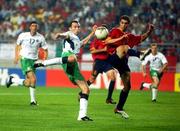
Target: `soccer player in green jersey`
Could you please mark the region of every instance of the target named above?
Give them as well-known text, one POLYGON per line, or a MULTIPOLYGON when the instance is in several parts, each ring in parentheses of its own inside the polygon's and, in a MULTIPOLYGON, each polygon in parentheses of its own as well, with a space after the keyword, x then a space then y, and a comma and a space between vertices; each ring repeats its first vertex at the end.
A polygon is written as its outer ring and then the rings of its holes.
POLYGON ((140 90, 144 89, 142 88, 147 88, 152 90, 152 102, 156 102, 157 99, 157 95, 158 87, 160 83, 160 81, 163 75, 163 73, 167 67, 168 63, 166 57, 160 52, 158 52, 158 48, 156 43, 152 43, 154 44, 151 44, 151 53, 147 56, 146 56, 144 61, 142 63, 142 68, 143 76, 145 77, 147 75, 146 72, 146 64, 148 64, 149 62, 150 68, 150 74, 152 81, 152 83, 146 83, 144 81, 141 85, 140 90))
POLYGON ((19 60, 21 62, 21 66, 24 76, 25 74, 25 79, 19 79, 14 77, 10 75, 7 81, 6 86, 9 87, 14 83, 18 84, 19 85, 23 85, 29 88, 31 101, 30 105, 37 105, 37 102, 35 98, 35 91, 36 77, 35 72, 34 63, 38 58, 38 50, 39 48, 43 48, 44 50, 44 55, 45 59, 47 58, 48 54, 47 45, 44 36, 37 32, 38 28, 38 23, 34 21, 32 22, 31 22, 29 27, 30 31, 21 33, 18 37, 17 42, 15 49, 15 56, 14 63, 17 64, 19 60))
POLYGON ((63 48, 62 57, 59 57, 43 61, 34 65, 37 67, 38 67, 38 65, 42 66, 46 66, 58 64, 62 64, 62 66, 65 72, 72 83, 76 85, 81 89, 80 98, 80 104, 79 115, 77 120, 82 121, 92 121, 92 119, 87 116, 88 99, 90 91, 88 86, 84 78, 80 72, 78 65, 77 58, 78 60, 78 55, 80 52, 80 48, 84 46, 90 39, 94 34, 97 27, 98 26, 93 26, 92 32, 86 37, 82 40, 79 39, 78 35, 80 31, 80 25, 78 21, 76 20, 72 20, 69 27, 69 31, 62 33, 56 33, 58 34, 54 35, 54 39, 58 39, 60 38, 64 39, 63 48))

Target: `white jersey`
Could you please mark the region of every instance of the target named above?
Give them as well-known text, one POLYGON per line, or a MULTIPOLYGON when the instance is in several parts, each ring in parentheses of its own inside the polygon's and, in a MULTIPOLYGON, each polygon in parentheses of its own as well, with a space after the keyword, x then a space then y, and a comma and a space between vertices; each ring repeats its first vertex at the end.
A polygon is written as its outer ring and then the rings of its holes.
POLYGON ((69 38, 64 40, 63 51, 63 52, 67 52, 70 51, 75 54, 78 54, 80 51, 80 47, 81 49, 82 42, 77 35, 76 35, 72 32, 70 31, 66 31, 68 32, 62 33, 62 34, 67 36, 68 34, 69 38))
POLYGON ((21 45, 20 55, 25 58, 36 60, 34 59, 38 59, 38 48, 40 48, 40 47, 44 49, 47 49, 47 44, 45 40, 44 36, 37 32, 33 37, 30 33, 31 32, 23 32, 25 33, 21 33, 18 37, 17 41, 17 45, 21 45))
POLYGON ((167 59, 166 58, 162 53, 158 52, 157 53, 156 55, 152 55, 152 53, 150 53, 147 57, 146 55, 144 62, 143 60, 142 65, 146 65, 149 61, 150 66, 150 70, 151 69, 158 71, 162 68, 163 65, 167 63, 167 59))

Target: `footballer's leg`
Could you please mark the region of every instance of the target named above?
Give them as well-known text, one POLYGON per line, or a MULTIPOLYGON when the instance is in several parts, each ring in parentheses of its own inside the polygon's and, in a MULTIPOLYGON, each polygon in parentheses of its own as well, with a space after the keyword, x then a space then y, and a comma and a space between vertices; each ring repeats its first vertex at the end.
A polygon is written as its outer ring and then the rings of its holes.
POLYGON ((6 83, 6 87, 8 88, 13 84, 12 80, 14 77, 10 75, 11 76, 8 76, 6 83))
POLYGON ((85 81, 77 80, 76 79, 76 83, 80 88, 82 92, 81 94, 80 92, 80 106, 78 118, 79 121, 92 121, 92 119, 87 116, 88 101, 89 93, 90 91, 88 87, 86 82, 85 81))
POLYGON ((151 49, 149 48, 143 51, 141 51, 140 60, 143 61, 147 55, 149 55, 151 53, 151 49))
POLYGON ((142 82, 140 88, 140 90, 143 90, 145 88, 151 89, 150 88, 152 84, 153 83, 150 83, 142 82))
POLYGON ((41 61, 43 60, 37 61, 35 62, 34 66, 35 68, 39 67, 43 67, 48 66, 59 64, 64 64, 68 62, 73 62, 77 60, 76 56, 75 55, 72 55, 64 57, 59 57, 47 60, 41 61))
POLYGON ((37 105, 37 102, 35 96, 36 87, 35 89, 36 78, 35 73, 33 71, 29 71, 29 73, 28 71, 26 75, 27 79, 31 80, 30 81, 29 89, 30 93, 30 105, 37 105))
POLYGON ((124 105, 126 101, 131 87, 130 82, 130 72, 126 72, 122 74, 121 73, 121 78, 123 82, 124 86, 124 87, 121 91, 119 98, 119 101, 114 111, 115 113, 119 114, 124 118, 126 119, 130 117, 128 115, 123 109, 124 105))
POLYGON ((158 90, 157 88, 159 84, 159 78, 156 76, 152 76, 152 78, 153 82, 151 86, 152 92, 152 102, 156 102, 157 98, 157 94, 158 90))
POLYGON ((108 90, 108 94, 106 99, 106 103, 109 104, 117 104, 115 103, 117 102, 113 101, 112 96, 114 90, 115 82, 116 75, 114 70, 112 69, 106 72, 106 73, 108 77, 108 79, 109 77, 111 81, 110 82, 108 90))
POLYGON ((18 85, 25 85, 26 86, 27 84, 27 87, 30 83, 31 82, 27 79, 22 79, 15 77, 11 75, 10 75, 7 80, 6 83, 6 87, 8 88, 14 83, 18 85))

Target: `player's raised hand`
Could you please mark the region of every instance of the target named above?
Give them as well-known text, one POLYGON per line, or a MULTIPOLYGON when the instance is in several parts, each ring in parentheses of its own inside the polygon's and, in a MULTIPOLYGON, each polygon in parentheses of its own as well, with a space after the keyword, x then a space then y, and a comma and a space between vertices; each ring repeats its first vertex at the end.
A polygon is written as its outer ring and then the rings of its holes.
POLYGON ((122 37, 126 39, 128 39, 128 35, 130 34, 124 34, 122 37))
POLYGON ((154 30, 154 25, 149 23, 148 26, 148 31, 151 32, 154 30))
POLYGON ((95 32, 98 26, 96 25, 95 25, 92 27, 92 31, 95 32))

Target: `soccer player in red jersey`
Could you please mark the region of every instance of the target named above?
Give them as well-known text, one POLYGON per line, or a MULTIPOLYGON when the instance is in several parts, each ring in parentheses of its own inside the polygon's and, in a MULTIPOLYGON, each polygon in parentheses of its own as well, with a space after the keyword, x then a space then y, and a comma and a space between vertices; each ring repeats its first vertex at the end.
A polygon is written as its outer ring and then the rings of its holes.
POLYGON ((88 85, 92 84, 95 80, 98 74, 101 73, 105 72, 110 80, 109 88, 108 89, 108 95, 106 99, 106 103, 109 104, 116 104, 116 102, 114 102, 112 98, 112 94, 114 89, 115 84, 115 80, 116 74, 113 67, 107 62, 107 59, 109 55, 107 51, 107 48, 105 44, 102 40, 99 40, 96 38, 91 42, 90 47, 90 51, 92 54, 93 59, 94 61, 93 68, 91 76, 88 81, 87 80, 88 85))
MULTIPOLYGON (((119 26, 111 30, 108 37, 105 41, 105 44, 106 42, 108 48, 107 49, 109 54, 108 61, 111 65, 119 71, 121 78, 122 81, 124 85, 124 87, 121 92, 119 97, 119 101, 114 111, 116 113, 122 115, 122 117, 127 118, 129 118, 128 114, 123 110, 124 105, 126 101, 131 87, 130 80, 130 70, 128 64, 128 58, 125 56, 121 58, 120 58, 118 54, 122 54, 122 51, 125 55, 126 53, 126 51, 127 45, 132 48, 134 46, 139 44, 146 39, 150 35, 154 28, 155 27, 151 24, 148 25, 148 29, 147 30, 144 34, 140 35, 135 35, 131 33, 125 32, 130 22, 130 18, 128 16, 124 15, 120 17, 120 19, 119 26)), ((128 50, 129 54, 130 52, 132 50, 128 50)))

